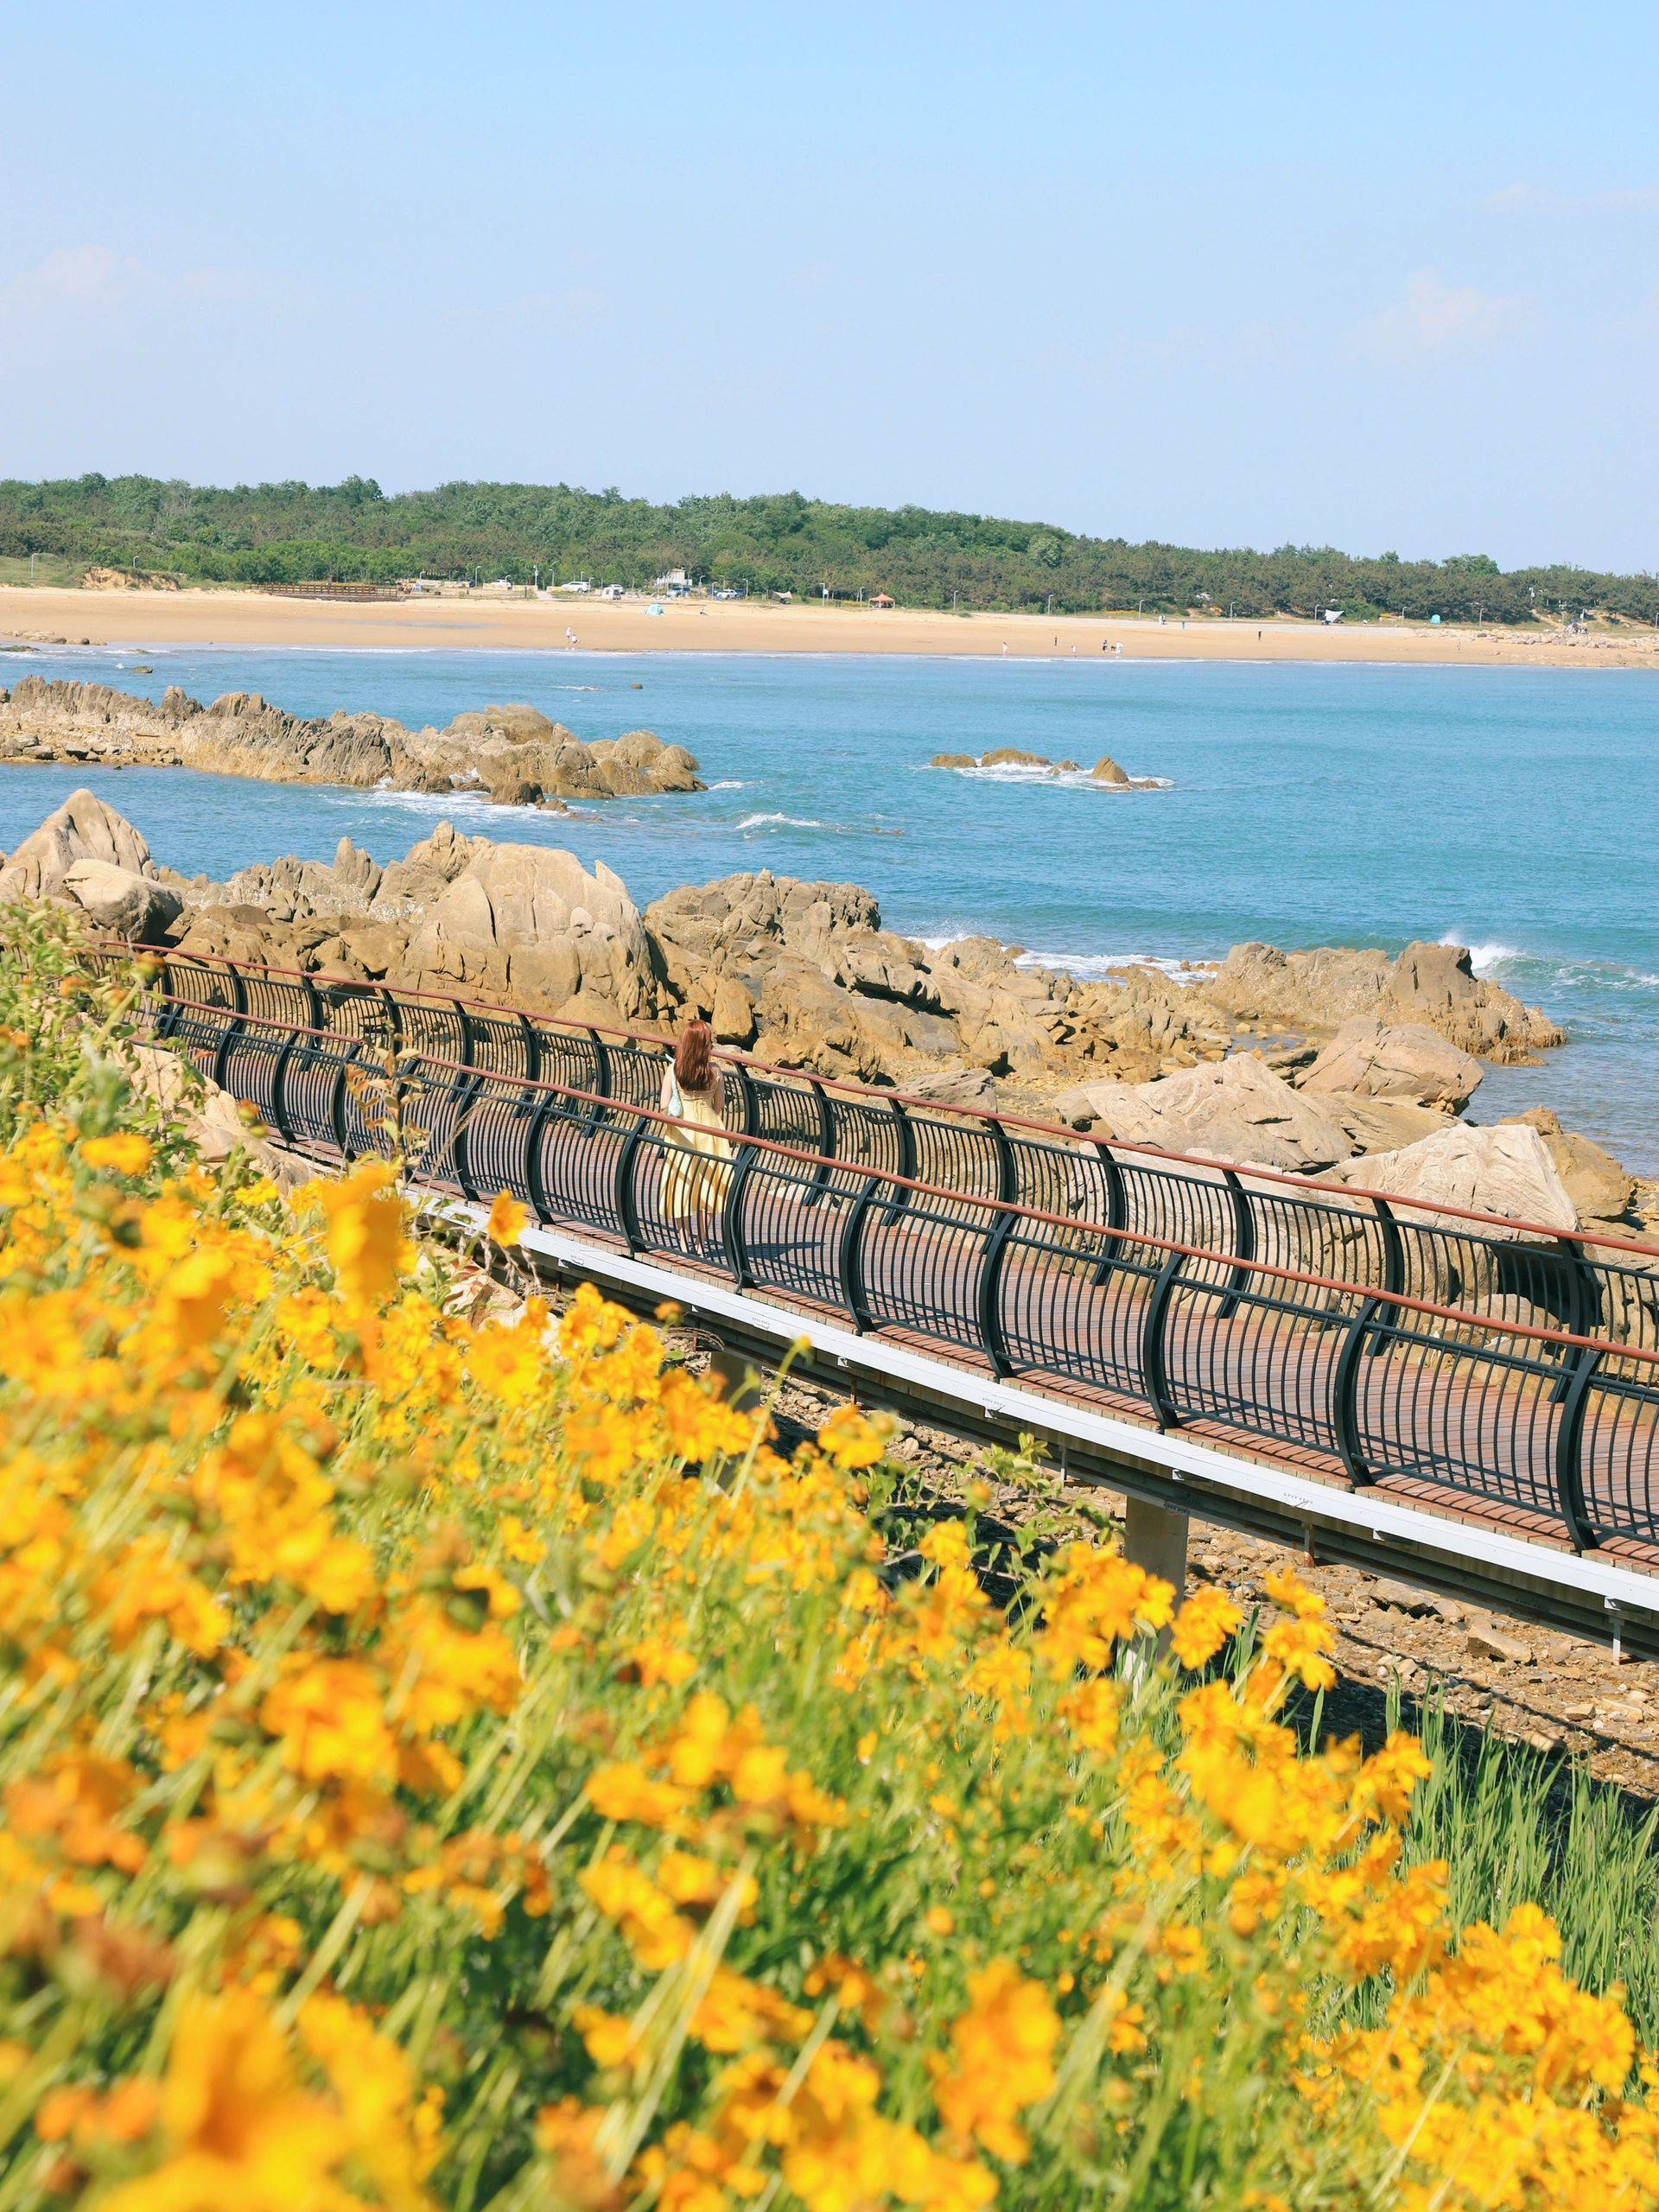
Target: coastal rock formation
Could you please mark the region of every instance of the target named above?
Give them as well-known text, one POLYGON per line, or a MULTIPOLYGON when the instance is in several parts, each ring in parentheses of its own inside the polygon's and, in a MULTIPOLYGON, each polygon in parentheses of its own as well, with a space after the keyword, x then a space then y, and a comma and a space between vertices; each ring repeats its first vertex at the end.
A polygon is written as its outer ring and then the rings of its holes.
POLYGON ((1341 1092, 1460 1112, 1484 1077, 1480 1062, 1424 1023, 1389 1024, 1361 1017, 1344 1023, 1300 1078, 1300 1088, 1307 1093, 1341 1092))
POLYGON ((1625 1215, 1636 1194, 1636 1179, 1612 1155, 1585 1136, 1566 1131, 1554 1111, 1539 1108, 1504 1120, 1537 1130, 1573 1206, 1583 1220, 1618 1224, 1625 1215))
POLYGON ((1207 993, 1236 1018, 1318 1033, 1358 1017, 1377 1023, 1423 1023, 1463 1051, 1497 1063, 1527 1064, 1541 1050, 1564 1043, 1564 1033, 1538 1008, 1527 1007, 1491 979, 1477 977, 1466 947, 1414 942, 1392 961, 1378 949, 1322 948, 1287 951, 1256 942, 1233 947, 1207 986, 1207 993))
POLYGON ((1357 1185, 1400 1200, 1457 1207, 1555 1230, 1572 1231, 1581 1226, 1579 1212, 1537 1128, 1513 1122, 1478 1128, 1457 1122, 1406 1147, 1346 1162, 1333 1170, 1329 1179, 1357 1185))
POLYGON ((1142 791, 1168 788, 1167 779, 1130 777, 1110 755, 1104 755, 1085 772, 1078 761, 1068 759, 1055 761, 1043 755, 1012 747, 991 749, 978 756, 957 753, 943 753, 931 757, 930 767, 960 771, 988 771, 1001 768, 1027 772, 1042 778, 1075 778, 1116 790, 1142 791))
POLYGON ((96 930, 137 942, 159 943, 179 918, 183 904, 177 894, 160 881, 146 841, 130 823, 88 790, 77 791, 19 846, 0 871, 0 906, 45 899, 80 911, 96 930))
MULTIPOLYGON (((692 1014, 709 1017, 721 1041, 763 1058, 969 1105, 995 1098, 1120 1141, 1291 1173, 1321 1173, 1362 1184, 1395 1175, 1402 1195, 1440 1196, 1511 1217, 1616 1222, 1632 1201, 1632 1180, 1617 1161, 1545 1114, 1480 1131, 1450 1119, 1481 1072, 1445 1025, 1510 1049, 1556 1033, 1543 1018, 1473 976, 1456 948, 1428 948, 1433 963, 1391 962, 1380 953, 1292 954, 1243 947, 1213 976, 1184 982, 1143 963, 1091 982, 1033 963, 1015 948, 982 937, 931 946, 885 928, 876 899, 857 886, 747 874, 670 893, 641 912, 616 874, 556 849, 464 836, 445 823, 388 866, 343 838, 329 863, 282 857, 217 882, 157 868, 139 833, 89 793, 79 791, 22 845, 0 873, 0 901, 52 898, 79 909, 95 930, 276 967, 515 1002, 542 1014, 620 1024, 666 1035, 692 1014), (1330 1041, 1237 1048, 1268 997, 1330 1041), (1323 1009, 1312 994, 1319 976, 1330 975, 1338 1005, 1323 1009), (1249 975, 1272 982, 1234 1011, 1249 975), (1403 1001, 1418 1018, 1388 1018, 1403 1001)), ((1339 1206, 1298 1259, 1324 1267, 1363 1238, 1365 1207, 1357 1200, 1351 1233, 1339 1206)))
POLYGON ((104 766, 177 766, 266 780, 443 791, 475 791, 505 805, 540 804, 562 812, 570 799, 595 800, 702 790, 692 754, 643 730, 588 745, 531 706, 495 706, 459 715, 447 728, 411 730, 388 716, 338 712, 319 721, 290 715, 255 694, 231 693, 205 705, 171 686, 158 704, 99 684, 28 677, 0 695, 0 759, 13 761, 79 761, 104 766))
POLYGON ((1350 1157, 1355 1148, 1344 1127, 1315 1100, 1294 1090, 1254 1054, 1244 1054, 1147 1084, 1096 1083, 1067 1093, 1056 1104, 1065 1120, 1095 1135, 1231 1162, 1292 1172, 1320 1170, 1350 1157))

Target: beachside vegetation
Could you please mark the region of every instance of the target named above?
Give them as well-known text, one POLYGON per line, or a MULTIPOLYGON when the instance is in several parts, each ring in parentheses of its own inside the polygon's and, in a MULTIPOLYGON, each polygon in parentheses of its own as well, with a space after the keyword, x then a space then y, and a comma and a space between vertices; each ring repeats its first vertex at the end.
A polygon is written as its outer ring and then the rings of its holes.
POLYGON ((250 585, 329 579, 387 583, 401 578, 571 579, 639 588, 676 569, 734 588, 850 599, 886 591, 907 605, 941 608, 1227 614, 1248 620, 1342 609, 1352 620, 1382 616, 1514 624, 1599 611, 1643 624, 1659 620, 1659 585, 1652 575, 1613 575, 1559 564, 1503 572, 1484 555, 1427 563, 1310 546, 1208 550, 1071 533, 1049 524, 921 508, 856 507, 785 493, 744 499, 713 494, 661 504, 561 486, 461 482, 388 497, 373 480, 354 476, 325 487, 295 482, 226 488, 92 474, 50 482, 0 481, 0 556, 47 555, 73 563, 250 585))
MULTIPOLYGON (((535 1299, 495 1321, 460 1318, 450 1256, 416 1236, 384 1162, 282 1198, 239 1153, 211 1167, 146 1101, 124 1009, 48 921, 16 917, 0 965, 0 1394, 9 1445, 0 1530, 0 2194, 7 2212, 284 2212, 366 2206, 582 2212, 1109 2207, 1281 2212, 1400 2205, 1427 2212, 1659 2205, 1659 2078, 1615 1978, 1623 1930, 1580 1985, 1541 1901, 1455 1863, 1468 1837, 1448 1808, 1418 1837, 1412 1802, 1455 1786, 1409 1735, 1306 1751, 1285 1715, 1332 1679, 1321 1601, 1286 1569, 1259 1624, 1207 1587, 1183 1603, 1101 1541, 1062 1543, 1014 1619, 990 1605, 974 1568, 972 1517, 940 1521, 903 1562, 883 1544, 884 1432, 849 1407, 786 1459, 760 1414, 733 1410, 671 1356, 663 1336, 584 1289, 555 1323, 535 1299)), ((512 1253, 524 1217, 503 1198, 489 1223, 496 1253, 512 1253)))

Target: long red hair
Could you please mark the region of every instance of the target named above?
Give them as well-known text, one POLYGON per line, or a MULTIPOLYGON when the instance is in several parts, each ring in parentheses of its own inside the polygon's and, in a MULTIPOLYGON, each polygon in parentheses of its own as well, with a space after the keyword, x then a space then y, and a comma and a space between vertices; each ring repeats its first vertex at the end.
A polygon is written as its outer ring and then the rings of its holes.
POLYGON ((703 1020, 693 1020, 686 1024, 677 1044, 674 1057, 675 1075, 682 1090, 703 1090, 710 1087, 714 1076, 712 1056, 714 1039, 711 1026, 703 1020))

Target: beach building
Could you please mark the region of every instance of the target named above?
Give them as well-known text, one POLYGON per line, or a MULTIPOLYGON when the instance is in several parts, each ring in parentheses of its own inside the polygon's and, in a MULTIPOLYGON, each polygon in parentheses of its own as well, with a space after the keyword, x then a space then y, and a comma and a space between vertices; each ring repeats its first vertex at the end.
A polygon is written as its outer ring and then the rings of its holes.
POLYGON ((879 592, 872 595, 868 604, 874 608, 891 609, 896 607, 896 601, 893 596, 884 592, 879 592))

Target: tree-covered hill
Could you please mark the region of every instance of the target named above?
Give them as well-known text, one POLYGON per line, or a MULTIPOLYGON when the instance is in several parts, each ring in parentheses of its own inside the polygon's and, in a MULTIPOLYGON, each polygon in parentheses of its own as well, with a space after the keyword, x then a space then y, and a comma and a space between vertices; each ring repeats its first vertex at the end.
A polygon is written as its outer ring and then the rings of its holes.
POLYGON ((571 577, 639 587, 675 567, 719 584, 845 597, 885 591, 909 605, 995 609, 1214 611, 1252 618, 1340 607, 1352 617, 1387 614, 1510 623, 1593 609, 1642 622, 1659 621, 1659 584, 1652 575, 1610 575, 1564 566, 1504 572, 1484 555, 1414 563, 1389 553, 1359 558, 1325 547, 1208 550, 1076 535, 1047 524, 919 508, 857 508, 786 493, 744 499, 709 494, 663 505, 560 486, 460 482, 388 497, 373 480, 353 476, 329 487, 291 482, 221 488, 95 474, 53 482, 0 481, 0 556, 38 554, 80 563, 174 572, 188 580, 254 584, 334 578, 380 582, 410 576, 571 577))

